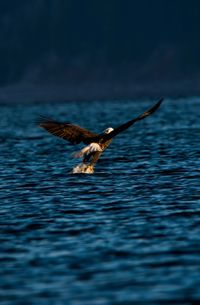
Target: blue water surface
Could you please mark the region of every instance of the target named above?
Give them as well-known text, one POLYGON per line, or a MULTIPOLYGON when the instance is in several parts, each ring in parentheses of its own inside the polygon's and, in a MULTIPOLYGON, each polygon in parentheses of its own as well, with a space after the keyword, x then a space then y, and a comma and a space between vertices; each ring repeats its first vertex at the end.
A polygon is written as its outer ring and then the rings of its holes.
POLYGON ((117 136, 98 162, 93 175, 82 174, 73 175, 69 172, 79 161, 72 158, 71 154, 83 146, 75 147, 37 127, 34 121, 42 114, 60 120, 73 122, 97 133, 108 127, 115 127, 133 118, 151 106, 156 100, 91 102, 41 103, 25 105, 0 105, 0 277, 0 296, 2 305, 45 305, 49 304, 56 305, 129 305, 178 304, 185 305, 200 301, 200 135, 200 98, 189 98, 177 100, 165 99, 159 110, 150 117, 137 123, 125 132, 117 136))

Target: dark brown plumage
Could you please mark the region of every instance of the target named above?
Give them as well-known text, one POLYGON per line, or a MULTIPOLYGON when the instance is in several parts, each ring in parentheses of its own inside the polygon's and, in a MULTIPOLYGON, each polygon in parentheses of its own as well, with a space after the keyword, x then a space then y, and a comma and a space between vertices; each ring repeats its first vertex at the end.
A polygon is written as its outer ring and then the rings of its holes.
POLYGON ((159 100, 155 105, 145 112, 137 117, 116 128, 111 132, 107 134, 102 135, 105 142, 106 141, 110 139, 111 139, 120 133, 128 128, 136 122, 143 119, 148 116, 154 113, 159 107, 163 100, 163 98, 159 100))
POLYGON ((45 129, 49 132, 54 135, 62 138, 69 141, 72 144, 78 144, 82 142, 85 144, 87 144, 91 143, 93 138, 94 138, 98 135, 91 132, 77 125, 72 124, 67 122, 68 123, 61 123, 54 120, 53 119, 49 119, 41 118, 39 122, 39 126, 43 127, 45 129))
POLYGON ((160 99, 154 106, 147 111, 135 118, 116 128, 111 132, 107 134, 104 133, 98 134, 88 131, 88 130, 77 125, 72 124, 68 122, 64 123, 61 123, 51 119, 41 117, 41 118, 38 123, 40 127, 42 127, 52 134, 56 136, 60 137, 68 141, 73 144, 78 144, 82 142, 85 144, 89 144, 93 142, 101 143, 106 142, 128 128, 136 122, 143 119, 148 116, 155 112, 159 107, 163 99, 160 99))
POLYGON ((114 137, 128 128, 136 122, 143 119, 148 116, 155 112, 159 107, 163 100, 164 99, 160 99, 155 105, 145 112, 137 117, 123 124, 116 128, 108 128, 109 130, 105 132, 100 134, 96 134, 87 130, 87 129, 81 127, 77 125, 72 124, 68 122, 62 123, 56 121, 48 118, 41 118, 38 123, 41 127, 45 129, 49 132, 54 135, 62 138, 68 141, 73 144, 77 144, 82 143, 89 145, 77 154, 78 157, 82 156, 84 157, 83 162, 86 163, 91 161, 90 165, 94 166, 101 154, 110 144, 112 142, 112 138, 114 137))

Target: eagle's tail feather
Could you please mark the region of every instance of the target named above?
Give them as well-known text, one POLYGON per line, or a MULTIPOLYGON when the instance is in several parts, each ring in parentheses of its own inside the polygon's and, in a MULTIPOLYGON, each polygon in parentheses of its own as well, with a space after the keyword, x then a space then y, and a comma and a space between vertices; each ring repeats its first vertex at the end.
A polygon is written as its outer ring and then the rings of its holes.
POLYGON ((99 144, 95 143, 92 143, 90 144, 74 154, 73 153, 73 157, 78 158, 80 158, 86 155, 89 155, 90 153, 97 152, 97 151, 101 152, 102 150, 99 144))

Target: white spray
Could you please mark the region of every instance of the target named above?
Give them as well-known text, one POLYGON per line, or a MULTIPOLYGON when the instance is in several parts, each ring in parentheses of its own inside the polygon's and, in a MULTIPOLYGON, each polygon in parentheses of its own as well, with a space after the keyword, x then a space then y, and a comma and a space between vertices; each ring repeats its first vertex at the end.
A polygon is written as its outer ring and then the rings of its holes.
POLYGON ((94 172, 94 167, 92 165, 88 165, 83 163, 81 163, 79 164, 73 168, 71 173, 74 174, 82 173, 87 174, 93 174, 94 172))
MULTIPOLYGON (((89 155, 90 153, 97 152, 97 151, 101 152, 102 150, 99 144, 95 143, 92 143, 90 144, 82 149, 82 150, 78 152, 73 155, 74 157, 79 158, 86 156, 84 155, 89 155)), ((72 172, 73 174, 82 173, 93 174, 94 172, 94 166, 89 164, 81 163, 79 164, 73 168, 72 172)))

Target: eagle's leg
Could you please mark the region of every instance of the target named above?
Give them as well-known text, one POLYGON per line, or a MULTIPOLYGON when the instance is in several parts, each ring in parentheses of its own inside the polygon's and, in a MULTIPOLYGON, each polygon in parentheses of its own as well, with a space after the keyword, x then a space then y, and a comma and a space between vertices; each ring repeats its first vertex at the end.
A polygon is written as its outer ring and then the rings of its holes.
POLYGON ((90 165, 94 167, 95 163, 96 164, 102 153, 103 152, 95 152, 95 153, 90 163, 90 165))
POLYGON ((93 152, 87 155, 86 154, 83 160, 83 163, 88 165, 94 167, 94 166, 97 162, 102 152, 96 151, 98 152, 93 152))
POLYGON ((87 164, 90 160, 92 156, 93 154, 94 156, 94 151, 93 153, 87 154, 85 154, 83 159, 83 163, 87 164))

